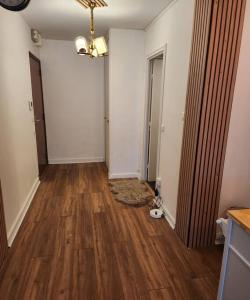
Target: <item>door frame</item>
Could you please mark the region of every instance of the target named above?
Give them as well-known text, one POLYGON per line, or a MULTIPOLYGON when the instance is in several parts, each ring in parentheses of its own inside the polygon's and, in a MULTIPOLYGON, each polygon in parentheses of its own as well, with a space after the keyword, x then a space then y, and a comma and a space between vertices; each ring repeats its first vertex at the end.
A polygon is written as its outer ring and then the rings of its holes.
POLYGON ((8 254, 8 248, 9 250, 8 243, 7 228, 6 223, 6 219, 4 205, 2 190, 1 181, 0 179, 0 275, 4 267, 8 254))
POLYGON ((106 166, 109 171, 110 167, 110 135, 109 128, 110 130, 109 123, 109 104, 110 106, 109 99, 109 56, 105 56, 107 57, 104 57, 104 73, 105 83, 104 81, 105 86, 105 90, 104 117, 104 133, 105 139, 104 143, 105 151, 105 160, 106 166))
MULTIPOLYGON (((48 153, 47 136, 46 119, 45 114, 44 97, 43 88, 42 73, 41 62, 39 58, 35 56, 32 52, 29 51, 29 59, 34 59, 37 63, 38 61, 40 71, 41 73, 41 79, 42 97, 42 102, 44 114, 44 119, 45 133, 45 137, 46 155, 46 159, 47 165, 49 164, 48 153)), ((33 111, 34 121, 34 128, 35 126, 35 118, 34 103, 33 94, 32 97, 32 102, 33 108, 32 106, 33 111)), ((39 162, 37 157, 38 168, 39 172, 39 178, 40 178, 42 174, 40 174, 39 166, 39 162)), ((32 81, 32 75, 30 71, 30 78, 32 81)), ((37 139, 36 141, 36 148, 37 146, 37 139)), ((35 129, 35 135, 36 133, 36 127, 35 129)), ((38 158, 38 154, 37 152, 37 156, 38 158)))
POLYGON ((142 157, 141 162, 142 168, 141 173, 141 177, 143 180, 147 180, 147 168, 149 155, 148 151, 149 141, 149 128, 148 124, 149 124, 151 110, 152 92, 151 76, 152 66, 152 61, 159 56, 163 55, 162 81, 161 86, 161 91, 160 110, 159 121, 158 144, 157 155, 156 180, 159 175, 160 156, 161 142, 161 136, 163 132, 163 126, 162 122, 163 116, 164 91, 165 83, 166 63, 167 59, 167 43, 165 45, 152 53, 146 57, 146 89, 144 119, 143 132, 143 136, 142 157))

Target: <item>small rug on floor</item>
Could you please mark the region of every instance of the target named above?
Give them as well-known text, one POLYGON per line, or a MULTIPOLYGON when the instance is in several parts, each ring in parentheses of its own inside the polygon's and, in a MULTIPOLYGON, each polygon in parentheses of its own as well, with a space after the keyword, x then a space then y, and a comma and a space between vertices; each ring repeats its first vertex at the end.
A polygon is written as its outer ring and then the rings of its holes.
POLYGON ((151 201, 153 200, 154 196, 153 192, 152 191, 148 185, 144 182, 137 179, 129 179, 127 180, 113 180, 109 181, 109 183, 110 189, 115 199, 116 200, 125 204, 133 206, 142 206, 146 205, 151 201))

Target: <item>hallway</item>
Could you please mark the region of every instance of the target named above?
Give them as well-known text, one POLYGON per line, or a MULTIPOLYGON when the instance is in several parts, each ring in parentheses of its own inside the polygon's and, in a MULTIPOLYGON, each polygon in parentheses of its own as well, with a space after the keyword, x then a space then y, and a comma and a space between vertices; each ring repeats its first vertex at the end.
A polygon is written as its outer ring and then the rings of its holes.
POLYGON ((108 188, 107 173, 105 165, 101 163, 96 164, 62 165, 50 165, 45 172, 41 184, 11 249, 5 268, 5 272, 1 274, 0 299, 8 300, 39 299, 102 299, 106 300, 135 299, 216 299, 221 259, 221 248, 213 248, 202 250, 189 250, 179 241, 176 235, 165 220, 150 220, 147 207, 141 208, 135 208, 127 207, 113 200, 108 188))

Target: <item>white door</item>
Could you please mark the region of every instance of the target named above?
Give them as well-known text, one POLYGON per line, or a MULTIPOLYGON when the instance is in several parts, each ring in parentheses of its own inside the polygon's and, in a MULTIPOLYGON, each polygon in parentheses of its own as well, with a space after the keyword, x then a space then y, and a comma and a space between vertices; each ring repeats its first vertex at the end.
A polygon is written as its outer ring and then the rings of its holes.
POLYGON ((151 80, 152 88, 152 94, 149 125, 149 146, 148 169, 148 181, 151 182, 156 181, 157 173, 157 165, 158 147, 159 133, 160 119, 159 121, 160 115, 161 93, 162 81, 163 59, 156 59, 153 61, 152 72, 152 82, 151 80))
POLYGON ((105 79, 104 77, 105 83, 105 115, 104 119, 105 123, 105 159, 107 167, 109 168, 109 58, 107 55, 104 60, 104 65, 105 75, 104 73, 105 79))

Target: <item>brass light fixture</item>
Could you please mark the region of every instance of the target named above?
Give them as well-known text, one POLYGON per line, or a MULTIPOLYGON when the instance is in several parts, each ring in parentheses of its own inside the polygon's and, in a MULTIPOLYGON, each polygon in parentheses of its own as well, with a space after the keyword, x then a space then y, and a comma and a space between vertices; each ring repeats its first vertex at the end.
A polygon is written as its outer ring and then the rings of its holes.
POLYGON ((94 9, 98 7, 104 7, 108 6, 105 1, 101 0, 75 0, 79 3, 85 8, 90 8, 91 13, 90 26, 90 41, 88 42, 86 38, 82 36, 77 37, 75 40, 75 44, 77 52, 80 55, 87 55, 92 58, 97 57, 105 56, 108 52, 108 49, 107 44, 104 37, 103 36, 95 38, 94 16, 94 9))

